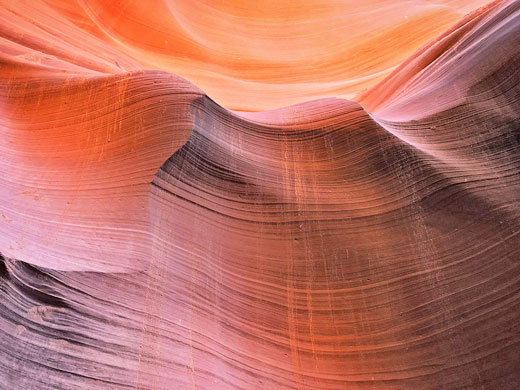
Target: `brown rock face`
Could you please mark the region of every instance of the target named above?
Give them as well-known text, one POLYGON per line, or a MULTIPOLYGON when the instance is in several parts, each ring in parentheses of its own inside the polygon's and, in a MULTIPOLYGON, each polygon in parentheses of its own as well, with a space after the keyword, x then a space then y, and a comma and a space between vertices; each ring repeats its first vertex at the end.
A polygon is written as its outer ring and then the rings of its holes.
POLYGON ((54 46, 42 43, 19 19, 20 35, 1 32, 0 121, 0 377, 0 389, 180 389, 515 390, 520 388, 520 193, 520 1, 498 1, 471 14, 441 36, 420 49, 389 76, 354 102, 329 97, 262 113, 228 111, 184 79, 162 71, 143 70, 135 59, 100 38, 101 33, 67 7, 67 16, 79 26, 69 38, 59 32, 71 23, 60 17, 45 32, 60 38, 54 46), (36 62, 29 45, 42 49, 36 62))

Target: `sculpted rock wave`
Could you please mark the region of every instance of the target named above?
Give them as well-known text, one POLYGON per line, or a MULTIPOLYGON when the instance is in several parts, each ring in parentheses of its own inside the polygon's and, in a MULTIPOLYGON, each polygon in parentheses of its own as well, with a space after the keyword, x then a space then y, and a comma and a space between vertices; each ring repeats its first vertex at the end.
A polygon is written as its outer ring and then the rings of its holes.
MULTIPOLYGON (((415 389, 517 389, 520 384, 520 309, 520 238, 520 1, 497 1, 467 16, 452 28, 422 48, 355 102, 329 97, 266 112, 232 112, 186 80, 163 71, 147 70, 121 47, 125 39, 110 45, 103 35, 108 27, 90 25, 72 5, 53 8, 54 22, 29 26, 13 8, 2 9, 0 88, 0 333, 0 389, 415 389), (70 37, 59 32, 70 28, 72 19, 78 27, 70 37)), ((202 22, 181 19, 195 6, 170 2, 187 31, 207 41, 202 22)), ((83 8, 102 12, 108 3, 81 2, 83 8)), ((443 2, 462 7, 465 2, 443 2)))

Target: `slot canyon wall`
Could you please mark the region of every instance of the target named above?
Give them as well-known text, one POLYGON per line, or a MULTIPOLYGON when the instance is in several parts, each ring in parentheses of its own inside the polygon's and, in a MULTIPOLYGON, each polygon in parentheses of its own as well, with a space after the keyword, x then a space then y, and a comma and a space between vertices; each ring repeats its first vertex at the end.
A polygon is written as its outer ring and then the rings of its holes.
POLYGON ((110 389, 173 390, 180 389, 517 390, 520 383, 520 1, 350 1, 346 0, 262 1, 0 0, 0 390, 110 389))

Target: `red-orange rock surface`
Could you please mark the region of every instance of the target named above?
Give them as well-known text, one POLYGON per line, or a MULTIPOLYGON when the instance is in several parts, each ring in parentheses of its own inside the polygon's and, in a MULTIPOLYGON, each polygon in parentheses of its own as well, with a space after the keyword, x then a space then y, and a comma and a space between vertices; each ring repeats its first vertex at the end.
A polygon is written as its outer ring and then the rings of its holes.
POLYGON ((390 2, 264 2, 246 7, 239 2, 118 2, 0 1, 0 341, 0 389, 219 389, 514 390, 520 387, 520 107, 520 1, 498 1, 469 14, 450 28, 459 15, 482 4, 454 1, 394 3, 390 2), (229 110, 261 110, 307 100, 300 104, 261 113, 229 110), (325 96, 353 96, 370 86, 355 102, 325 96), (445 31, 405 60, 414 47, 445 31), (384 19, 376 28, 368 28, 366 20, 384 19), (408 11, 413 21, 397 23, 408 11), (172 72, 196 82, 197 87, 172 72))
POLYGON ((486 4, 489 0, 262 0, 258 1, 226 0, 1 0, 1 36, 35 51, 30 50, 32 59, 45 55, 41 62, 50 62, 49 56, 54 56, 81 67, 111 72, 133 70, 137 62, 146 69, 158 69, 183 76, 225 107, 239 110, 258 111, 282 107, 323 97, 340 97, 351 99, 384 78, 419 47, 447 29, 468 12, 486 4), (136 63, 131 63, 125 56, 132 57, 136 63))

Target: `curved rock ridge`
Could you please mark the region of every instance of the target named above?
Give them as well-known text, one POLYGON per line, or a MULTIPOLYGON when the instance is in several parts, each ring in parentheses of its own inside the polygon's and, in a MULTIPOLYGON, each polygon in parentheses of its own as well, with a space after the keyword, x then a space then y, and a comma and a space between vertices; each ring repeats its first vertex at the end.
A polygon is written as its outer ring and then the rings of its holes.
MULTIPOLYGON (((139 389, 146 390, 192 389, 515 390, 520 386, 520 235, 520 1, 497 1, 473 13, 419 51, 356 102, 329 97, 270 111, 250 113, 230 111, 183 78, 161 71, 147 70, 121 47, 123 38, 112 44, 105 40, 107 25, 92 25, 109 3, 19 2, 2 7, 0 89, 0 347, 0 389, 139 389), (34 26, 17 9, 32 10, 31 19, 46 21, 34 26), (79 10, 95 10, 87 20, 79 10), (76 33, 67 35, 73 20, 76 33)), ((189 31, 208 41, 202 22, 182 19, 198 7, 209 7, 210 2, 194 5, 165 2, 189 31)), ((225 11, 246 19, 240 6, 225 11)), ((450 6, 465 7, 469 2, 447 2, 450 6)), ((124 22, 130 34, 137 34, 130 22, 124 22)), ((228 6, 215 2, 221 13, 228 6)))
POLYGON ((3 115, 0 120, 0 147, 2 151, 0 184, 1 198, 0 210, 4 222, 0 226, 0 248, 4 255, 55 269, 70 270, 117 271, 142 269, 144 259, 149 256, 148 196, 150 183, 155 173, 166 159, 188 140, 193 128, 190 108, 204 93, 179 77, 156 71, 137 71, 130 73, 87 77, 53 76, 42 78, 2 78, 1 98, 3 115))

